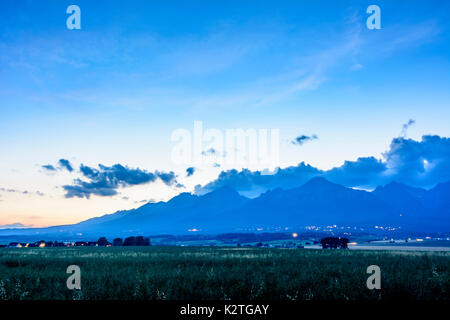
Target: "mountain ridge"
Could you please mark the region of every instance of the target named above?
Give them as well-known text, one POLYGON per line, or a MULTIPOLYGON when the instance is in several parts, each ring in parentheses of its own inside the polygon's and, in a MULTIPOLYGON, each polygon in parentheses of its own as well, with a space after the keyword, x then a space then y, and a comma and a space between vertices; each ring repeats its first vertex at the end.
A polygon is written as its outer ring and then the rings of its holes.
POLYGON ((429 190, 418 188, 395 182, 380 186, 371 192, 344 187, 320 177, 316 177, 295 188, 287 189, 276 188, 251 199, 243 196, 230 187, 223 187, 203 195, 197 195, 189 193, 182 193, 165 202, 149 203, 130 210, 123 210, 86 220, 76 224, 43 228, 36 228, 8 230, 0 230, 0 235, 11 234, 115 234, 119 235, 134 234, 184 234, 194 231, 199 231, 212 234, 224 232, 247 231, 263 228, 267 230, 283 227, 299 228, 312 225, 342 225, 372 228, 376 225, 397 226, 412 230, 423 230, 449 231, 450 201, 450 182, 440 184, 429 190))

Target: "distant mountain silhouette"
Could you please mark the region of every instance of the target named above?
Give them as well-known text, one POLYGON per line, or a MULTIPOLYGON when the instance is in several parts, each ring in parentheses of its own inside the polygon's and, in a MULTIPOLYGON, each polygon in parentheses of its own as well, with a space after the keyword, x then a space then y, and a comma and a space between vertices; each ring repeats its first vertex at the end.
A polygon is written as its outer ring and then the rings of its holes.
POLYGON ((275 230, 275 228, 336 225, 372 228, 376 225, 383 226, 398 226, 411 231, 450 231, 450 182, 440 184, 430 190, 415 188, 395 182, 379 187, 372 192, 352 189, 330 182, 323 178, 314 178, 298 188, 284 190, 279 188, 268 191, 253 199, 245 198, 229 187, 224 187, 201 196, 188 193, 182 193, 166 202, 148 203, 136 209, 118 212, 94 218, 72 225, 36 229, 0 230, 0 235, 12 234, 21 235, 67 234, 100 235, 155 234, 186 234, 195 229, 207 234, 241 231, 250 231, 259 228, 275 230))
POLYGON ((366 226, 383 223, 398 224, 399 216, 395 210, 377 198, 371 193, 364 191, 351 189, 330 182, 322 178, 314 178, 300 187, 287 190, 278 189, 267 192, 259 197, 248 201, 234 213, 240 220, 228 221, 229 226, 237 227, 240 223, 248 227, 258 225, 262 227, 271 226, 282 226, 297 227, 315 225, 352 225, 366 226))
POLYGON ((421 214, 425 209, 426 198, 428 192, 424 189, 418 188, 414 188, 397 182, 393 182, 385 186, 379 186, 372 192, 375 196, 383 201, 399 212, 407 217, 414 217, 421 214))

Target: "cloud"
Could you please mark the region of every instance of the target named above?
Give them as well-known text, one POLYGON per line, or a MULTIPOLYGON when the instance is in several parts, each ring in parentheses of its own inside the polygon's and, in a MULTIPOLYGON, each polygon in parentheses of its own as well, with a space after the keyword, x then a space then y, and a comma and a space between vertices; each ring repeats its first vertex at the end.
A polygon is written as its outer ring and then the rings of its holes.
POLYGON ((11 223, 13 224, 0 225, 0 229, 12 229, 29 228, 35 226, 31 224, 30 225, 26 225, 21 223, 11 223))
POLYGON ((47 164, 49 165, 42 165, 41 167, 46 170, 51 171, 56 171, 56 169, 53 165, 47 164))
POLYGON ((389 174, 395 176, 398 181, 414 185, 425 186, 430 186, 440 182, 444 182, 450 180, 450 138, 441 137, 436 135, 424 135, 421 141, 417 141, 400 137, 394 139, 391 143, 390 148, 384 155, 386 159, 387 167, 389 174))
POLYGON ((60 159, 58 162, 58 163, 61 168, 65 169, 70 172, 72 172, 74 170, 70 162, 69 161, 69 160, 64 159, 60 159))
POLYGON ((149 172, 138 168, 134 169, 124 166, 120 164, 116 164, 110 167, 99 164, 97 168, 86 166, 82 164, 80 167, 80 172, 85 180, 79 178, 75 179, 72 185, 66 185, 62 187, 66 191, 65 198, 71 198, 75 197, 84 198, 90 198, 91 195, 106 196, 113 196, 119 193, 116 189, 126 187, 154 182, 159 180, 170 186, 177 186, 176 175, 172 172, 159 172, 161 171, 149 172))
POLYGON ((290 142, 293 144, 298 145, 300 146, 309 141, 315 140, 318 139, 318 136, 314 134, 310 136, 305 135, 301 135, 295 138, 290 142))
POLYGON ((273 175, 262 175, 260 171, 251 171, 247 169, 240 171, 234 170, 222 171, 215 180, 203 186, 198 185, 195 190, 197 194, 202 194, 224 186, 229 186, 246 195, 253 196, 270 189, 279 188, 291 188, 299 186, 313 177, 320 176, 337 183, 350 187, 358 187, 373 188, 395 181, 418 187, 430 188, 439 183, 450 181, 450 138, 442 137, 435 135, 424 135, 420 141, 399 137, 393 139, 388 150, 384 153, 382 160, 374 157, 361 157, 354 161, 345 161, 343 165, 324 171, 306 164, 302 162, 296 166, 280 169, 273 175))
POLYGON ((201 152, 202 155, 206 156, 210 155, 214 155, 218 153, 217 152, 214 148, 211 148, 207 150, 201 152))
POLYGON ((196 169, 195 167, 190 167, 186 169, 186 174, 187 172, 186 176, 189 177, 193 175, 195 173, 196 169))
POLYGON ((256 196, 260 193, 268 189, 273 189, 279 187, 290 188, 298 186, 316 176, 320 175, 324 172, 302 162, 298 165, 278 170, 276 174, 272 175, 267 175, 260 171, 252 171, 245 169, 238 171, 235 169, 224 171, 220 173, 217 179, 203 186, 197 185, 194 191, 198 194, 203 194, 225 186, 229 186, 242 193, 248 196, 256 196))
POLYGON ((0 191, 3 192, 13 193, 17 192, 21 192, 21 191, 13 189, 4 188, 0 188, 0 191))
POLYGON ((407 122, 408 123, 403 124, 401 133, 400 134, 401 137, 406 137, 407 133, 407 131, 411 125, 415 124, 415 120, 411 119, 407 122))
POLYGON ((22 190, 7 188, 0 188, 0 192, 15 193, 27 195, 35 195, 33 194, 40 196, 44 196, 45 194, 39 190, 35 192, 31 192, 27 190, 22 191, 22 190))
POLYGON ((50 164, 44 165, 43 164, 42 168, 48 171, 57 171, 57 169, 64 170, 68 170, 66 171, 72 172, 74 171, 73 167, 69 160, 63 159, 59 159, 57 165, 58 163, 58 167, 55 166, 50 164))

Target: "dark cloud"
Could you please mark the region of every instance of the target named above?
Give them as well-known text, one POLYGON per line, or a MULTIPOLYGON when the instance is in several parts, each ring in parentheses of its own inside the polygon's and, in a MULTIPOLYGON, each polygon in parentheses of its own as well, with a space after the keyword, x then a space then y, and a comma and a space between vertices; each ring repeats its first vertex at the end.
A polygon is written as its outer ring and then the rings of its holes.
POLYGON ((343 165, 324 172, 323 176, 329 180, 346 186, 353 187, 365 186, 369 187, 380 184, 383 179, 381 179, 386 171, 386 164, 380 160, 373 157, 366 157, 364 158, 359 158, 355 161, 345 161, 343 165))
POLYGON ((195 167, 190 167, 186 169, 186 176, 189 177, 193 175, 195 173, 196 169, 195 167))
POLYGON ((197 194, 203 194, 225 186, 231 187, 240 192, 250 197, 255 196, 268 189, 279 187, 289 188, 298 186, 316 176, 320 175, 324 172, 302 162, 298 165, 278 170, 276 174, 270 175, 265 174, 261 171, 252 171, 245 169, 238 171, 234 169, 226 171, 222 171, 217 179, 209 183, 202 187, 198 185, 195 190, 197 194))
POLYGON ((110 167, 99 164, 97 168, 86 166, 82 164, 80 167, 80 172, 85 180, 79 179, 75 179, 73 184, 62 186, 66 192, 65 197, 68 198, 76 197, 83 198, 90 198, 91 195, 106 196, 112 196, 118 194, 117 189, 130 186, 144 184, 154 182, 159 179, 169 186, 177 186, 176 175, 172 172, 159 172, 161 171, 149 172, 138 168, 134 169, 124 166, 120 164, 116 164, 110 167))
POLYGON ((56 169, 53 165, 47 164, 49 165, 43 165, 42 168, 49 171, 56 171, 56 169))
POLYGON ((176 180, 176 174, 173 172, 163 172, 155 171, 155 175, 161 179, 165 184, 171 186, 175 185, 177 186, 179 185, 176 180))
MULTIPOLYGON (((60 159, 58 162, 58 169, 65 170, 66 170, 73 173, 74 169, 72 165, 69 160, 64 159, 60 159)), ((49 164, 45 165, 43 165, 42 168, 48 171, 57 171, 57 167, 53 165, 49 164)))
POLYGON ((69 160, 64 159, 60 159, 58 162, 59 166, 64 169, 65 169, 70 172, 73 172, 74 169, 69 160))
POLYGON ((392 140, 389 150, 383 154, 383 160, 372 157, 359 158, 354 161, 345 161, 343 165, 326 171, 319 170, 302 162, 296 166, 280 169, 274 175, 264 175, 259 171, 252 171, 245 169, 241 171, 234 170, 222 171, 217 179, 203 186, 197 186, 196 191, 199 195, 224 186, 229 186, 244 194, 251 195, 251 193, 257 194, 276 187, 289 188, 299 186, 314 176, 321 176, 331 181, 350 187, 359 187, 374 188, 379 185, 383 185, 393 181, 401 182, 412 186, 429 188, 439 183, 450 181, 450 139, 434 135, 424 135, 420 141, 399 137, 392 140))
POLYGON ((422 141, 417 141, 401 137, 393 139, 391 143, 390 148, 384 155, 387 166, 387 173, 395 177, 397 181, 419 186, 432 186, 440 182, 444 182, 450 180, 450 139, 434 135, 426 135, 422 137, 422 141))
POLYGON ((318 139, 318 136, 314 134, 310 136, 305 135, 301 135, 297 137, 290 142, 293 144, 298 145, 300 146, 309 141, 315 140, 318 139))

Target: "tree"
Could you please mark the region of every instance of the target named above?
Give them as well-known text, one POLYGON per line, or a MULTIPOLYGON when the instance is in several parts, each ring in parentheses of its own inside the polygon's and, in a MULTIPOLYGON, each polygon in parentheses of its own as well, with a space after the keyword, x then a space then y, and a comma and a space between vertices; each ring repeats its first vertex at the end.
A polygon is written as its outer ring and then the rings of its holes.
POLYGON ((133 236, 129 237, 127 237, 124 242, 123 245, 124 246, 136 246, 136 238, 133 236))
POLYGON ((109 243, 106 238, 107 237, 100 237, 97 242, 98 246, 105 246, 109 244, 109 243))
POLYGON ((144 238, 143 236, 140 236, 136 237, 136 246, 150 246, 150 242, 149 238, 144 238))
POLYGON ((349 241, 349 239, 345 238, 329 237, 327 237, 320 240, 323 249, 335 249, 340 248, 344 249, 347 248, 347 245, 349 241))
POLYGON ((123 240, 120 238, 115 238, 113 241, 113 246, 123 246, 123 240))

